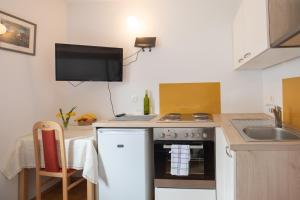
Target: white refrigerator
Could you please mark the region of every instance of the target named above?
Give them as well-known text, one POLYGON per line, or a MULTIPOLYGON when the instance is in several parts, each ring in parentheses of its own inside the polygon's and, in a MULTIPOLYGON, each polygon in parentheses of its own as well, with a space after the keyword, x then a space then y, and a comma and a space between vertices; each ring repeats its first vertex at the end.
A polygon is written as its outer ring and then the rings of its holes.
POLYGON ((138 129, 140 128, 132 129, 118 129, 104 128, 102 129, 98 129, 97 133, 98 139, 99 173, 100 178, 98 186, 98 194, 99 200, 153 200, 153 172, 152 133, 151 129, 138 129))

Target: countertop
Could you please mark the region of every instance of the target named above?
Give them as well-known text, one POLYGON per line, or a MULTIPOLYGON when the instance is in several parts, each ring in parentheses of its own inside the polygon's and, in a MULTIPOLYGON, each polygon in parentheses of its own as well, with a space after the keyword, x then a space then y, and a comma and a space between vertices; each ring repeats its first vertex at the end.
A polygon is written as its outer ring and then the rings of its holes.
POLYGON ((160 118, 160 115, 149 121, 117 121, 103 120, 93 123, 93 127, 110 128, 153 128, 164 127, 168 128, 183 127, 218 127, 222 128, 225 136, 229 145, 231 150, 236 151, 273 151, 300 150, 300 141, 276 142, 247 142, 242 138, 238 132, 233 126, 229 120, 236 119, 272 119, 271 117, 265 114, 261 113, 255 114, 223 114, 213 115, 213 122, 161 122, 157 120, 160 118))
POLYGON ((177 127, 215 127, 219 126, 215 121, 213 122, 162 122, 158 120, 162 117, 160 116, 156 116, 156 117, 149 121, 119 121, 107 120, 103 120, 93 123, 94 128, 95 127, 120 128, 155 128, 164 127, 168 128, 177 127))

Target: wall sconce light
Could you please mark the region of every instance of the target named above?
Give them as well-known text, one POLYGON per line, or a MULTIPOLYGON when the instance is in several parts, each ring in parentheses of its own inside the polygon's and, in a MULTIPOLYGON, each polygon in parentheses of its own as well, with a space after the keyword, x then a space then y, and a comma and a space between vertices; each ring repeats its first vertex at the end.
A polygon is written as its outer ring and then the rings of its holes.
POLYGON ((146 51, 143 49, 148 48, 149 48, 149 52, 151 52, 151 48, 154 48, 156 44, 156 37, 137 37, 135 41, 135 47, 136 47, 142 48, 143 51, 146 51))
POLYGON ((1 22, 0 25, 0 35, 6 33, 7 29, 1 22))
POLYGON ((154 48, 156 44, 156 37, 137 37, 135 41, 135 47, 137 47, 142 48, 133 54, 123 59, 124 60, 126 60, 135 56, 135 59, 132 61, 131 61, 124 65, 122 66, 127 66, 137 61, 140 53, 145 51, 145 48, 149 48, 149 52, 151 52, 151 48, 154 48))

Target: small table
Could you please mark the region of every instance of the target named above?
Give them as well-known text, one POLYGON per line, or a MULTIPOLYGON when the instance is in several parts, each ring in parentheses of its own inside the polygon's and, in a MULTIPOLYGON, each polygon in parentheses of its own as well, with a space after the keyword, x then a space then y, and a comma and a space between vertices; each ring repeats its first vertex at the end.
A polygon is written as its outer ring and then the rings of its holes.
MULTIPOLYGON (((67 163, 68 168, 71 168, 79 170, 83 170, 82 176, 87 180, 87 200, 94 200, 95 194, 94 184, 97 184, 98 180, 98 161, 96 147, 96 138, 91 127, 87 128, 76 127, 72 127, 64 132, 65 140, 65 147, 66 151, 67 163)), ((19 174, 19 200, 28 200, 28 168, 35 168, 34 147, 32 133, 19 138, 9 158, 6 162, 4 166, 1 170, 4 175, 9 179, 13 178, 19 174)), ((43 152, 41 152, 42 167, 44 165, 43 152)))

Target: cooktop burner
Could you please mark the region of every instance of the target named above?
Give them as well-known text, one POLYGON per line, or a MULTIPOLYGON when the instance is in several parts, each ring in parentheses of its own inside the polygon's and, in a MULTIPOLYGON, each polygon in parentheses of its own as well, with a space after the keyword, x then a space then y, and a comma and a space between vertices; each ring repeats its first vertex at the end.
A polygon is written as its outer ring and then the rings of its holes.
POLYGON ((194 120, 209 120, 210 118, 210 114, 206 113, 193 113, 192 115, 194 118, 194 120))
POLYGON ((207 122, 212 121, 212 115, 207 113, 202 113, 198 112, 200 113, 185 114, 177 113, 171 113, 167 114, 161 118, 160 117, 160 121, 168 122, 172 122, 172 121, 176 122, 180 121, 181 122, 187 122, 200 121, 207 122))
POLYGON ((172 120, 181 120, 182 114, 178 113, 170 113, 166 115, 165 118, 165 119, 172 120))

